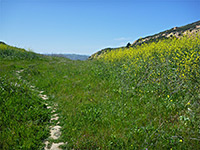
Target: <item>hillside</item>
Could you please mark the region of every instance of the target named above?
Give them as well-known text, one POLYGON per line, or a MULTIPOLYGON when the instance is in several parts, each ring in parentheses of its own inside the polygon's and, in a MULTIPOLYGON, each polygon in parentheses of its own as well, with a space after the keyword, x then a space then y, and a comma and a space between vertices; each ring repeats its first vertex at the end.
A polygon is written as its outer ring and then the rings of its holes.
MULTIPOLYGON (((179 38, 183 36, 184 35, 189 33, 194 34, 198 32, 200 32, 200 21, 198 21, 184 26, 178 27, 174 27, 168 30, 166 30, 162 32, 158 33, 154 35, 149 36, 142 38, 139 39, 133 42, 129 47, 134 47, 141 44, 146 43, 154 42, 158 41, 162 39, 166 39, 174 37, 179 38)), ((99 51, 90 56, 89 59, 92 59, 97 57, 101 55, 102 54, 106 53, 108 51, 115 50, 121 48, 126 48, 126 46, 122 47, 116 48, 107 48, 99 51)))
POLYGON ((35 53, 30 51, 26 51, 25 49, 15 47, 7 45, 6 43, 0 41, 0 59, 8 59, 12 60, 27 59, 31 60, 32 59, 38 59, 43 57, 42 55, 38 54, 35 53))
POLYGON ((127 135, 122 135, 128 137, 129 137, 132 142, 135 149, 187 149, 199 149, 200 134, 198 132, 200 120, 200 98, 200 77, 200 34, 198 33, 184 35, 179 38, 168 38, 160 39, 155 42, 151 42, 127 48, 121 48, 105 52, 92 60, 97 60, 109 67, 106 69, 102 69, 102 73, 101 76, 109 80, 113 80, 112 84, 118 87, 112 90, 119 94, 122 103, 125 105, 122 112, 120 112, 126 116, 121 118, 125 124, 116 137, 120 141, 121 134, 126 132, 128 127, 127 135))
POLYGON ((176 37, 159 39, 155 42, 149 42, 133 46, 107 50, 91 60, 81 61, 74 61, 61 57, 44 56, 2 43, 0 47, 0 149, 4 150, 13 149, 20 149, 24 150, 41 149, 49 150, 56 145, 60 145, 60 149, 89 149, 116 150, 126 149, 135 150, 139 149, 144 150, 156 149, 177 150, 187 150, 200 149, 200 135, 199 131, 200 117, 200 34, 185 34, 179 38, 176 37))
MULTIPOLYGON (((23 49, 7 45, 6 43, 0 42, 0 131, 0 150, 15 149, 43 149, 42 140, 48 137, 48 133, 47 126, 50 119, 49 115, 50 111, 46 109, 44 103, 38 95, 38 91, 34 89, 30 82, 26 81, 20 74, 24 71, 25 66, 29 66, 29 68, 33 68, 39 61, 45 60, 43 56, 32 52, 27 51, 23 49)), ((26 70, 26 76, 32 76, 34 79, 34 75, 38 74, 40 72, 31 72, 26 70)))
POLYGON ((134 46, 140 45, 144 43, 152 42, 162 39, 166 39, 171 37, 175 37, 177 38, 181 37, 186 34, 190 33, 194 33, 194 34, 200 31, 200 21, 198 21, 184 26, 178 27, 174 27, 170 29, 159 33, 154 35, 145 37, 137 40, 131 44, 132 48, 134 46))

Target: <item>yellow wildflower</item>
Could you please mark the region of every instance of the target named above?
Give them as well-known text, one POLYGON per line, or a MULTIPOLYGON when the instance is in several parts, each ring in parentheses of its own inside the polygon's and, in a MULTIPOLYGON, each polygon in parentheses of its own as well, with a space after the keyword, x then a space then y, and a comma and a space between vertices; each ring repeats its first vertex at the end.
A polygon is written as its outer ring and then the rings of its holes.
POLYGON ((190 102, 188 102, 187 105, 190 105, 190 102))

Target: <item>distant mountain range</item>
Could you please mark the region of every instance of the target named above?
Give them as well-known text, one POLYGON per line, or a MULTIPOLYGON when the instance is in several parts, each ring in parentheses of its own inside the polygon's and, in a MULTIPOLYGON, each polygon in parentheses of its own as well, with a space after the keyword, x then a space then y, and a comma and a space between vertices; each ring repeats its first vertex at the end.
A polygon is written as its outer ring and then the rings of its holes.
POLYGON ((162 32, 158 33, 154 35, 149 36, 142 38, 141 38, 135 41, 131 44, 129 43, 125 46, 124 47, 112 48, 106 48, 99 51, 90 56, 89 59, 93 59, 93 58, 97 57, 102 54, 112 50, 116 50, 120 48, 125 48, 134 47, 138 45, 140 45, 144 43, 154 42, 158 41, 162 39, 166 39, 169 38, 174 37, 178 38, 188 33, 195 33, 200 32, 200 21, 198 21, 184 26, 178 27, 174 27, 168 30, 166 30, 162 32))
POLYGON ((73 60, 86 60, 90 57, 88 55, 84 55, 74 54, 43 54, 46 55, 56 57, 62 57, 67 58, 73 60))

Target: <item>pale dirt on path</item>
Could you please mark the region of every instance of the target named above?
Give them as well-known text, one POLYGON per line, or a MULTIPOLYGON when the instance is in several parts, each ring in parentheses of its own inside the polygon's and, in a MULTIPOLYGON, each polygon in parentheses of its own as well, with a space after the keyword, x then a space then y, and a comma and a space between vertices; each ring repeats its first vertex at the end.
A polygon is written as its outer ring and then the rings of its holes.
MULTIPOLYGON (((61 145, 66 144, 68 144, 63 142, 57 143, 53 143, 51 144, 48 140, 48 139, 52 139, 54 140, 58 139, 61 135, 61 130, 60 132, 61 126, 58 124, 61 123, 57 120, 59 120, 59 117, 57 113, 54 112, 56 112, 57 108, 56 109, 57 105, 56 103, 53 108, 52 106, 51 106, 46 103, 45 104, 47 107, 47 109, 52 109, 51 113, 54 113, 51 117, 50 123, 51 121, 51 124, 53 120, 58 121, 55 126, 50 126, 50 137, 44 142, 45 146, 45 148, 43 149, 48 150, 62 150, 62 149, 58 147, 61 145)), ((43 94, 42 95, 43 91, 40 91, 39 97, 40 96, 43 100, 47 100, 48 98, 48 96, 43 94)))

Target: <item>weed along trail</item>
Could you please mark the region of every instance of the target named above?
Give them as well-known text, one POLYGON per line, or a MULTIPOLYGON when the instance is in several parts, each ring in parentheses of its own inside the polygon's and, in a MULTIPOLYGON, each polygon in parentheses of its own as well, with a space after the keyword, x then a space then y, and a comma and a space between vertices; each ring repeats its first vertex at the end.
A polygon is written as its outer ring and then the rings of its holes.
MULTIPOLYGON (((51 115, 50 124, 51 124, 50 129, 50 136, 45 140, 44 145, 45 143, 45 148, 43 149, 48 150, 60 150, 62 149, 58 147, 61 145, 66 144, 68 143, 61 142, 57 143, 53 142, 54 140, 58 140, 61 135, 61 130, 60 132, 61 126, 58 124, 60 124, 59 119, 58 113, 56 113, 57 111, 57 106, 58 106, 57 104, 51 105, 53 104, 49 104, 47 100, 49 99, 47 95, 43 94, 44 92, 45 91, 41 91, 37 90, 35 86, 31 85, 30 84, 30 89, 31 89, 39 93, 38 95, 44 102, 44 103, 47 107, 47 109, 53 110, 51 111, 51 115)), ((18 70, 20 71, 16 71, 16 76, 17 74, 19 80, 20 79, 23 77, 19 75, 21 74, 19 73, 21 73, 25 70, 18 70)), ((26 80, 23 80, 23 82, 29 84, 26 80)))

